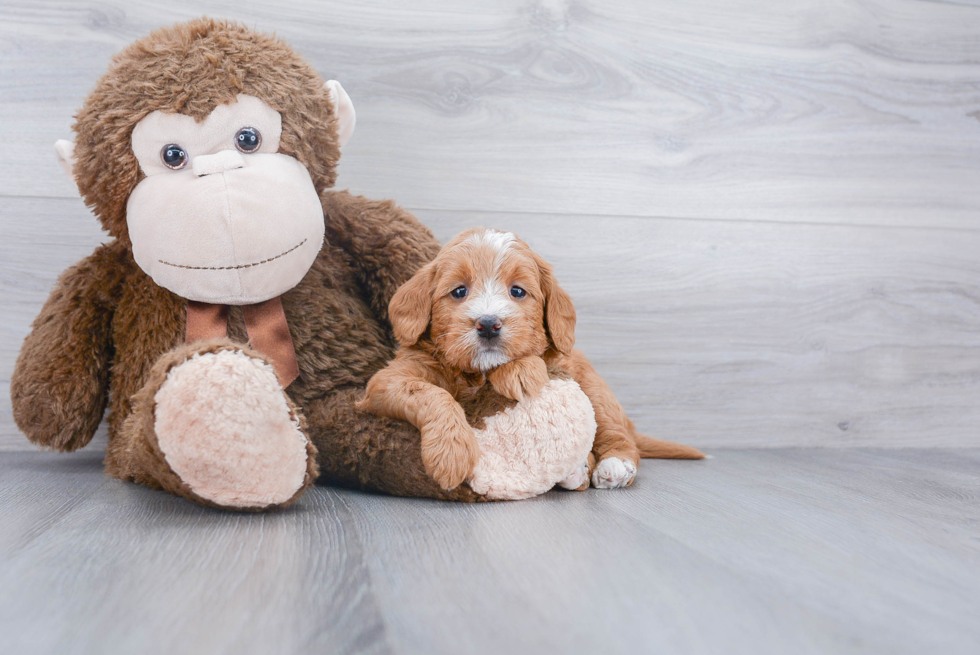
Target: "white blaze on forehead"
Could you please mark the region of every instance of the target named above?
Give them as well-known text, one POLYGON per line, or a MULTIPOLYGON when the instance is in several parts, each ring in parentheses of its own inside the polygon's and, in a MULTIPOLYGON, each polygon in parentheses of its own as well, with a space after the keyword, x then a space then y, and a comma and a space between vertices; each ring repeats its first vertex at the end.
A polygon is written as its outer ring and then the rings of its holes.
POLYGON ((475 244, 489 247, 495 250, 499 253, 506 251, 514 242, 516 238, 513 233, 489 229, 481 232, 474 233, 469 240, 475 244))
POLYGON ((496 316, 500 318, 504 318, 513 312, 513 304, 503 280, 499 276, 501 266, 503 262, 503 256, 517 239, 513 233, 487 229, 469 236, 469 242, 478 247, 487 247, 495 252, 493 278, 474 281, 476 288, 467 306, 467 316, 475 320, 483 316, 496 316))

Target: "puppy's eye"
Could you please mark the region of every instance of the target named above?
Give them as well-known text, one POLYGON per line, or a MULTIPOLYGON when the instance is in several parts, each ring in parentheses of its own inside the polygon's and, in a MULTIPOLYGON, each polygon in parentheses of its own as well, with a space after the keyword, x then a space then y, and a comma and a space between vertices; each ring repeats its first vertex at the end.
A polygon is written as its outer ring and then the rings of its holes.
POLYGON ((261 135, 255 128, 249 127, 243 127, 235 134, 235 144, 237 149, 244 153, 250 153, 255 151, 261 146, 261 135))
POLYGON ((161 158, 165 166, 171 169, 176 170, 182 169, 187 164, 187 156, 184 150, 178 144, 167 144, 161 151, 161 158))
POLYGON ((518 286, 512 286, 510 290, 512 297, 520 299, 526 297, 526 291, 522 288, 518 286))
POLYGON ((454 299, 460 299, 464 298, 467 294, 467 288, 464 286, 459 286, 451 291, 450 294, 454 299))

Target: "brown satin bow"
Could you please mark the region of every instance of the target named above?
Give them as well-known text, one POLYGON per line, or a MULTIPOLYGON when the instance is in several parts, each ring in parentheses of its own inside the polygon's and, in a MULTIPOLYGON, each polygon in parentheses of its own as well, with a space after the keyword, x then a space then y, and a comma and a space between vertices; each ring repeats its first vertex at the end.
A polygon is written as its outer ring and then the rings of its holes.
MULTIPOLYGON (((260 303, 241 306, 244 320, 251 347, 260 352, 271 360, 280 384, 284 389, 299 376, 299 371, 295 351, 280 298, 280 296, 260 303)), ((187 301, 187 309, 185 342, 190 343, 201 340, 226 337, 227 333, 229 306, 192 301, 187 301)))

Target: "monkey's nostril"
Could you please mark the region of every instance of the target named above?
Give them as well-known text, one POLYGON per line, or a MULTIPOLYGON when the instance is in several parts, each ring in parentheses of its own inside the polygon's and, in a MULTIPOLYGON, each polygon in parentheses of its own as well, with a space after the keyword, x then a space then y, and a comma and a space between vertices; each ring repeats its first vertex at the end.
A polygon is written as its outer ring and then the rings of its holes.
POLYGON ((478 333, 480 337, 490 339, 498 337, 502 326, 497 316, 483 316, 478 319, 476 327, 478 333))

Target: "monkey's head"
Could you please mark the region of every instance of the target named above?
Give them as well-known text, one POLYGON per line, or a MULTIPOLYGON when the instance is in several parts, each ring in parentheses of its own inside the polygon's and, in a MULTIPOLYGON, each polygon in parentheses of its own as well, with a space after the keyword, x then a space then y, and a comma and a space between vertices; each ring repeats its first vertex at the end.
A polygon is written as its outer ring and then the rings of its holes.
POLYGON ((323 243, 324 223, 320 194, 335 183, 339 149, 354 129, 354 109, 346 93, 337 81, 326 82, 285 43, 231 22, 201 19, 155 31, 119 53, 75 118, 76 142, 59 141, 55 147, 84 199, 110 234, 131 247, 136 262, 156 283, 187 299, 222 304, 245 304, 267 300, 295 286, 311 266, 323 243))

